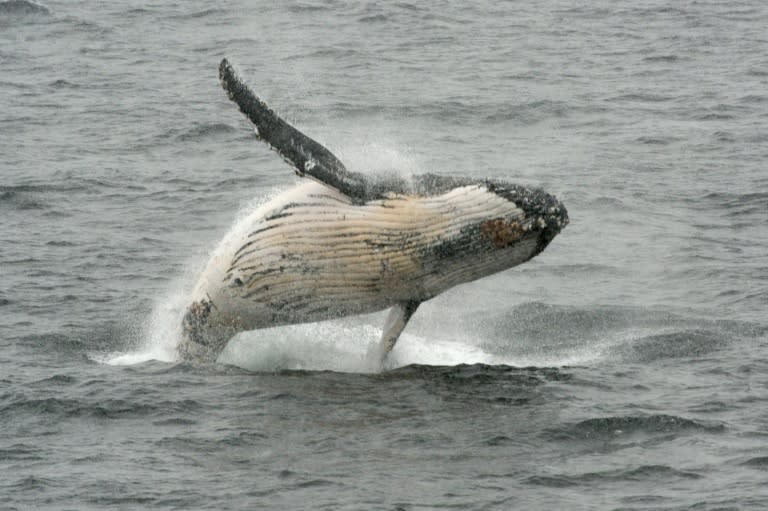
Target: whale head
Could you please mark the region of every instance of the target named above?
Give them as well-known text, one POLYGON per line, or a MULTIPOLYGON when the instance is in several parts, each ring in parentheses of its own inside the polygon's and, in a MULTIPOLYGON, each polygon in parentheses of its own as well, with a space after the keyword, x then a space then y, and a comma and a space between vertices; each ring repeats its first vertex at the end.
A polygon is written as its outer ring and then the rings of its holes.
POLYGON ((522 210, 525 216, 522 222, 518 221, 526 230, 537 235, 538 239, 535 252, 531 256, 532 258, 542 252, 549 244, 569 223, 569 216, 566 208, 556 197, 539 189, 505 185, 501 187, 489 187, 493 192, 498 194, 515 204, 518 208, 522 210))
POLYGON ((436 275, 439 281, 431 295, 460 283, 467 282, 503 271, 525 262, 542 252, 569 222, 568 212, 563 204, 554 196, 539 189, 496 180, 449 177, 428 174, 417 177, 418 193, 434 198, 435 203, 449 204, 445 216, 450 219, 447 226, 429 231, 431 242, 423 259, 427 272, 436 275))

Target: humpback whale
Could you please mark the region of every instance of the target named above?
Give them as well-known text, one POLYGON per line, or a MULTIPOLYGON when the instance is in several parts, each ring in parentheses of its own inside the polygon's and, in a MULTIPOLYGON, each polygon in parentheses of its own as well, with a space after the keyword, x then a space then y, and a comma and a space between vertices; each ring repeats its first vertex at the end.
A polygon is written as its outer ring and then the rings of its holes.
POLYGON ((372 177, 350 170, 325 147, 286 122, 256 96, 226 58, 219 65, 219 77, 224 90, 254 126, 255 136, 276 151, 300 176, 311 178, 280 194, 237 223, 214 251, 194 290, 182 320, 182 338, 176 348, 182 360, 213 361, 237 332, 281 325, 318 321, 391 309, 385 321, 377 355, 382 363, 420 304, 457 285, 488 276, 527 261, 543 251, 568 222, 567 210, 555 197, 543 191, 498 180, 454 177, 426 174, 407 179, 395 176, 372 177))

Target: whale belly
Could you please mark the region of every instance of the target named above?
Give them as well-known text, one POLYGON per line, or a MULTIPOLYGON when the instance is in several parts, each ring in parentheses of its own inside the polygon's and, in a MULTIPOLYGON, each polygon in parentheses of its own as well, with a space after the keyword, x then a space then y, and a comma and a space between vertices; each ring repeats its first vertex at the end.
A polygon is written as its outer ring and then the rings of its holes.
POLYGON ((346 197, 320 184, 308 182, 280 195, 238 223, 221 243, 211 259, 198 284, 195 294, 198 300, 207 300, 213 302, 213 311, 208 322, 237 325, 237 329, 252 329, 284 324, 322 320, 350 314, 379 311, 413 292, 406 284, 409 278, 417 272, 418 264, 411 255, 399 253, 396 248, 406 234, 400 231, 391 219, 374 220, 346 197))
MULTIPOLYGON (((235 325, 239 329, 253 329, 282 324, 315 321, 347 315, 379 311, 400 302, 426 300, 454 285, 472 280, 510 266, 509 257, 484 238, 480 224, 490 218, 517 214, 514 204, 486 193, 479 187, 467 186, 436 197, 395 195, 361 205, 351 203, 348 197, 315 182, 308 182, 280 195, 241 221, 220 244, 198 286, 199 299, 212 301, 210 322, 235 325)), ((527 259, 534 248, 523 243, 520 262, 527 259)))

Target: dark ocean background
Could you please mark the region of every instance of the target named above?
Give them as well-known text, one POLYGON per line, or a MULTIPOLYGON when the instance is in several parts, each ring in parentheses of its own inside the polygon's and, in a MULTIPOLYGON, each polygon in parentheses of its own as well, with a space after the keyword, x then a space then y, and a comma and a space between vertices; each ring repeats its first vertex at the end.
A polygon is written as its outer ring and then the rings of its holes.
POLYGON ((768 6, 761 0, 534 2, 189 1, 172 2, 0 1, 0 510, 213 509, 732 510, 768 508, 768 6), (215 365, 196 367, 174 361, 173 343, 181 309, 208 255, 238 218, 297 181, 289 167, 253 137, 252 129, 218 85, 217 64, 228 55, 259 94, 291 122, 329 147, 352 169, 498 178, 544 188, 565 202, 572 222, 544 253, 526 265, 455 289, 421 306, 396 347, 386 371, 367 373, 363 356, 381 333, 383 314, 240 334, 215 365))

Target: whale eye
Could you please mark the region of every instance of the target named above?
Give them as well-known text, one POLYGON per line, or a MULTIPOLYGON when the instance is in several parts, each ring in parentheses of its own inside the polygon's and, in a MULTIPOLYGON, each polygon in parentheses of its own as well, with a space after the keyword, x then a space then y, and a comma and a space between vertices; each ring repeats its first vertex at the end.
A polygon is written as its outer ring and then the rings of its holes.
POLYGON ((244 285, 243 281, 238 277, 239 278, 235 278, 232 283, 233 283, 234 286, 240 287, 244 285))

